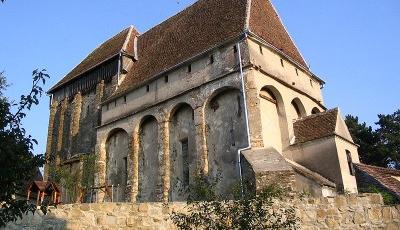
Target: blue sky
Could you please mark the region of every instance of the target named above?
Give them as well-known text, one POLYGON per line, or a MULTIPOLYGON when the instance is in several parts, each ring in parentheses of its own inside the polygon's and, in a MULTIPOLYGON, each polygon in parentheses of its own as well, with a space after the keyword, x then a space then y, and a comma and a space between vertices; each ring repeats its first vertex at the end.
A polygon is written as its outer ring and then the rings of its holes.
MULTIPOLYGON (((400 65, 400 0, 352 0, 319 1, 313 0, 272 0, 289 32, 307 61, 311 66, 312 71, 327 82, 323 91, 325 103, 328 108, 339 106, 344 114, 358 115, 360 119, 372 125, 377 119, 379 113, 391 113, 400 108, 400 77, 398 73, 400 65)), ((6 95, 17 100, 20 94, 30 89, 32 69, 45 68, 52 77, 44 88, 48 89, 65 75, 99 44, 124 28, 132 24, 141 32, 145 31, 190 5, 195 0, 112 0, 72 0, 68 1, 38 0, 23 1, 19 0, 8 0, 0 6, 0 71, 4 70, 10 85, 6 95)), ((24 124, 27 131, 40 141, 36 153, 45 152, 48 120, 48 97, 43 97, 39 106, 33 108, 24 124)))

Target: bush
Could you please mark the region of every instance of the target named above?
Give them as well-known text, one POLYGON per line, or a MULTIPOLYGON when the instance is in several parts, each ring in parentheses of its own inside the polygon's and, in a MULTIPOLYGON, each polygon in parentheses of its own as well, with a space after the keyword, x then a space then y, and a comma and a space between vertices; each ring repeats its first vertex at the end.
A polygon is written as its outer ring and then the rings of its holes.
POLYGON ((188 213, 179 213, 173 212, 171 218, 175 225, 180 229, 186 230, 193 229, 252 229, 256 230, 260 229, 297 229, 299 226, 299 220, 296 216, 294 206, 278 207, 274 206, 275 202, 284 197, 286 193, 276 185, 266 187, 262 191, 257 194, 251 195, 236 195, 237 199, 231 200, 222 200, 216 193, 214 188, 216 184, 215 180, 210 182, 205 176, 201 175, 196 178, 193 186, 191 186, 187 209, 188 213))

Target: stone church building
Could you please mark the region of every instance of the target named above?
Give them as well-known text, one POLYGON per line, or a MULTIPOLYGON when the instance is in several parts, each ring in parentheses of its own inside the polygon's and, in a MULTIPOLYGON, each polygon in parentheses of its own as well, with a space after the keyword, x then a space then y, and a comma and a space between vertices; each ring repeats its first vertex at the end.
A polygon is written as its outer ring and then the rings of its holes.
MULTIPOLYGON (((218 178, 217 188, 219 194, 230 196, 232 188, 243 182, 250 185, 247 189, 259 189, 268 184, 277 183, 295 191, 304 191, 316 196, 327 196, 346 191, 357 193, 357 188, 353 163, 359 163, 357 148, 352 139, 338 109, 328 109, 324 104, 322 93, 324 81, 314 74, 289 35, 272 4, 269 0, 200 0, 181 12, 143 33, 130 26, 100 45, 70 72, 49 90, 51 101, 46 155, 55 158, 52 164, 45 167, 45 180, 51 180, 50 166, 63 168, 72 172, 84 171, 81 155, 95 155, 97 168, 90 200, 95 202, 112 201, 150 202, 163 201, 181 201, 187 199, 187 189, 200 172, 211 178, 218 178)), ((64 191, 62 202, 69 202, 64 191)))

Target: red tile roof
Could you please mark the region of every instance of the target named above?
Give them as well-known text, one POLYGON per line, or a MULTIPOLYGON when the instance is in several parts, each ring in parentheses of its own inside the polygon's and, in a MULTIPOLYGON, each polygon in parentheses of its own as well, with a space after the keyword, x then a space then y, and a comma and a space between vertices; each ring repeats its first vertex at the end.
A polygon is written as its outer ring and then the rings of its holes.
POLYGON ((293 59, 299 64, 307 68, 307 65, 301 54, 285 28, 282 22, 272 4, 270 0, 251 0, 251 5, 249 23, 249 27, 250 31, 254 33, 273 46, 287 55, 293 59))
MULTIPOLYGON (((124 81, 118 89, 116 96, 136 87, 145 80, 152 78, 173 67, 208 50, 228 41, 237 38, 248 30, 255 34, 306 68, 307 65, 281 22, 274 8, 269 0, 199 0, 191 6, 139 36, 137 40, 137 47, 138 59, 133 65, 124 81)), ((116 55, 121 50, 128 33, 126 29, 106 42, 94 51, 55 86, 50 91, 73 79, 106 59, 116 55)), ((128 48, 133 53, 133 43, 129 43, 128 48)))
POLYGON ((308 116, 304 118, 297 120, 294 124, 294 134, 296 139, 296 143, 302 143, 313 140, 329 136, 335 134, 335 130, 337 122, 338 114, 338 109, 337 108, 320 113, 308 116))
POLYGON ((383 186, 400 197, 400 181, 394 177, 400 177, 400 170, 396 170, 385 168, 374 166, 367 165, 363 164, 355 164, 356 168, 364 172, 371 176, 383 186))

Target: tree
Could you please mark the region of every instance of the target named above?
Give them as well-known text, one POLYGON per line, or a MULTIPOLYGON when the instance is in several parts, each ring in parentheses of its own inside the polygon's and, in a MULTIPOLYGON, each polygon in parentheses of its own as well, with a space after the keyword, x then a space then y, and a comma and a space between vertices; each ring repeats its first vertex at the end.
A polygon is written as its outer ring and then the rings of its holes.
POLYGON ((49 76, 45 70, 36 70, 32 72, 33 82, 30 92, 26 95, 22 95, 18 103, 11 102, 5 97, 3 93, 7 86, 6 79, 2 73, 0 73, 0 160, 1 164, 0 171, 0 227, 5 225, 8 221, 14 221, 25 213, 36 209, 28 205, 26 201, 15 199, 15 195, 25 190, 26 182, 32 179, 37 172, 38 167, 42 167, 45 162, 44 155, 34 155, 33 150, 37 141, 27 134, 25 129, 21 126, 21 122, 26 116, 26 111, 31 109, 33 105, 39 104, 39 99, 43 92, 41 86, 49 76))
POLYGON ((391 114, 387 115, 379 114, 378 116, 379 120, 376 124, 380 126, 376 131, 379 138, 378 146, 379 152, 383 153, 385 157, 384 161, 388 165, 393 168, 400 169, 400 109, 391 114))
POLYGON ((390 167, 400 169, 400 109, 392 114, 386 115, 382 114, 378 115, 379 120, 375 123, 378 127, 375 131, 365 123, 360 123, 358 118, 351 115, 347 115, 345 121, 348 127, 354 142, 360 146, 358 150, 361 163, 383 167, 390 167))
POLYGON ((380 166, 385 166, 384 157, 381 153, 377 151, 378 136, 371 126, 367 126, 366 122, 360 123, 357 116, 348 115, 345 117, 345 121, 354 142, 360 146, 358 150, 360 161, 366 164, 370 164, 380 166))

